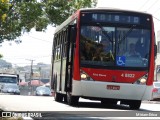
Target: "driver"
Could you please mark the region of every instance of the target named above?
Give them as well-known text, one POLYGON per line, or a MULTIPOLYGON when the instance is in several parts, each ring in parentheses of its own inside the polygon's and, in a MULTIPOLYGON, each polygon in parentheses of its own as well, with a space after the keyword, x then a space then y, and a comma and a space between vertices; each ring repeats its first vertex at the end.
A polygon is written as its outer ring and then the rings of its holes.
POLYGON ((133 57, 135 56, 136 57, 141 57, 140 53, 136 52, 135 48, 135 44, 133 43, 132 42, 129 46, 130 50, 124 54, 126 55, 124 56, 133 57))

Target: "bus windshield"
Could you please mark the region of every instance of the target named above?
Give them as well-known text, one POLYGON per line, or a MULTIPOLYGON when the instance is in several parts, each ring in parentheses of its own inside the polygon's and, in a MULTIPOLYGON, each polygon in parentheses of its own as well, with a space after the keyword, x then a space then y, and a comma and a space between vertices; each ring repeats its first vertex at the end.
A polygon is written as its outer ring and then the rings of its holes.
POLYGON ((96 25, 87 25, 83 24, 85 25, 81 25, 80 40, 80 53, 81 65, 91 65, 110 66, 131 67, 148 67, 149 56, 150 42, 150 38, 151 30, 144 28, 137 27, 136 25, 122 26, 111 26, 95 24, 96 25))

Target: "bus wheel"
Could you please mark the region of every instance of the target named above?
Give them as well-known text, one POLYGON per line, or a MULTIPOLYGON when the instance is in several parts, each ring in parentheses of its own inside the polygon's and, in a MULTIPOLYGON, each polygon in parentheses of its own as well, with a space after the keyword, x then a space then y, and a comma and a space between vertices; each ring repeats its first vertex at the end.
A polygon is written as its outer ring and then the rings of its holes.
POLYGON ((72 106, 77 106, 78 105, 79 97, 77 96, 72 96, 70 92, 67 92, 67 103, 72 106))
POLYGON ((57 75, 55 75, 54 78, 54 93, 55 91, 54 96, 55 101, 60 102, 62 102, 63 98, 63 95, 62 94, 57 92, 57 75))
POLYGON ((59 93, 55 92, 55 93, 54 97, 55 101, 60 102, 62 102, 63 98, 63 95, 59 93))
POLYGON ((64 103, 67 103, 67 97, 66 93, 63 97, 64 101, 64 103))
POLYGON ((130 102, 129 105, 130 109, 131 109, 135 110, 140 108, 141 104, 141 101, 137 100, 130 102))

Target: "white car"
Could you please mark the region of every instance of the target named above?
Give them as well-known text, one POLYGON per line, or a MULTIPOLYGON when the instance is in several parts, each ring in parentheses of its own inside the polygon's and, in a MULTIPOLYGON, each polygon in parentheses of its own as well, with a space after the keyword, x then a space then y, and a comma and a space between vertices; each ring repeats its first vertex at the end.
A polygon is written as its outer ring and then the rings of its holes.
POLYGON ((38 96, 51 96, 51 89, 48 87, 42 86, 40 86, 36 88, 35 95, 38 96))
POLYGON ((4 83, 1 87, 1 93, 6 93, 11 94, 20 95, 20 90, 18 85, 17 84, 7 83, 5 85, 4 83))
POLYGON ((152 95, 152 100, 160 100, 160 82, 153 82, 153 86, 152 95))

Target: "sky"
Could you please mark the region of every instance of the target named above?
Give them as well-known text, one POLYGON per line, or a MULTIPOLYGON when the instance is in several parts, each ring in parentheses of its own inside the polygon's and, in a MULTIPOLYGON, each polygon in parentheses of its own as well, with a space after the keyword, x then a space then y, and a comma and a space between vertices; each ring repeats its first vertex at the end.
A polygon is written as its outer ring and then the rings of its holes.
POLYGON ((117 8, 131 10, 140 11, 152 14, 154 17, 155 31, 156 31, 160 30, 160 0, 98 0, 97 8, 98 7, 106 7, 117 8))
POLYGON ((46 64, 50 64, 51 62, 52 46, 53 40, 53 36, 55 28, 50 26, 48 26, 47 30, 44 32, 36 32, 33 28, 30 33, 26 33, 22 36, 16 39, 23 41, 19 44, 18 44, 12 41, 7 41, 1 44, 0 48, 0 52, 3 56, 3 58, 1 59, 8 61, 6 62, 11 62, 13 65, 18 66, 22 66, 29 65, 31 64, 31 60, 33 60, 33 64, 36 64, 41 62, 46 64))
MULTIPOLYGON (((22 41, 22 43, 18 44, 17 44, 14 42, 5 42, 1 44, 0 45, 0 52, 3 56, 3 58, 1 59, 7 60, 5 61, 10 62, 14 65, 22 66, 29 65, 31 64, 31 60, 33 60, 33 64, 36 64, 40 62, 48 64, 52 63, 51 62, 52 47, 53 37, 55 36, 53 36, 55 28, 50 26, 47 27, 49 28, 45 31, 47 32, 37 32, 33 29, 30 33, 26 33, 22 36, 17 39, 22 41)), ((146 12, 151 14, 155 17, 154 20, 155 28, 155 32, 156 34, 159 29, 160 31, 160 0, 98 0, 97 8, 98 7, 108 7, 124 9, 140 11, 146 12)))

